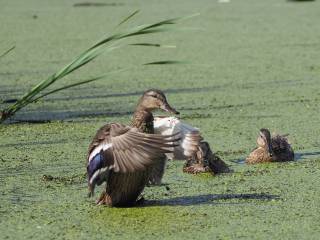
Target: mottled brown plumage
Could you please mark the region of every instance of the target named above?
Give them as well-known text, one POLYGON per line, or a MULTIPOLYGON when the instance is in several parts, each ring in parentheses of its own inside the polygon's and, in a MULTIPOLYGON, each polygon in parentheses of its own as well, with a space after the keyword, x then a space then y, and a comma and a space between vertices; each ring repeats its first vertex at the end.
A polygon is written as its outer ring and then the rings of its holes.
POLYGON ((186 163, 183 169, 184 172, 195 174, 205 172, 210 172, 214 174, 221 173, 229 172, 230 171, 227 165, 217 156, 211 150, 208 142, 204 141, 199 129, 192 126, 186 123, 175 117, 156 116, 154 122, 155 133, 166 135, 180 132, 179 137, 181 138, 180 143, 177 147, 174 148, 173 153, 166 154, 168 159, 181 160, 186 160, 186 163))
POLYGON ((175 109, 171 108, 162 92, 158 90, 149 90, 144 93, 139 102, 133 116, 132 125, 128 126, 114 123, 108 124, 100 128, 89 147, 87 162, 87 168, 89 179, 89 190, 93 192, 95 184, 99 185, 103 182, 106 182, 106 187, 97 202, 99 204, 105 204, 111 206, 130 206, 135 204, 139 196, 148 182, 154 165, 161 161, 165 153, 170 152, 175 145, 176 139, 172 136, 164 136, 153 134, 153 117, 151 112, 155 109, 162 109, 174 113, 178 113, 175 109))
POLYGON ((226 173, 230 172, 230 170, 228 166, 221 158, 211 151, 210 145, 205 141, 201 141, 197 152, 192 158, 188 159, 186 163, 183 168, 183 171, 188 173, 195 174, 207 172, 209 172, 213 174, 226 173))
POLYGON ((258 147, 252 151, 246 159, 246 163, 251 164, 267 162, 277 162, 290 161, 294 160, 294 152, 286 137, 281 135, 277 135, 271 136, 271 135, 268 129, 260 129, 259 135, 257 141, 258 147))

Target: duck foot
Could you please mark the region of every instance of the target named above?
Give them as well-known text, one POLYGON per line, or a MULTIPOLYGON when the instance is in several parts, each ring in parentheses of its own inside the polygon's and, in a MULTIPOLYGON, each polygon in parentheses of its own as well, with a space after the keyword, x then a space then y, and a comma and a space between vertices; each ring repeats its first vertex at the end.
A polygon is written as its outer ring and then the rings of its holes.
POLYGON ((112 206, 112 201, 111 197, 107 194, 105 193, 107 192, 103 192, 100 196, 96 201, 96 204, 99 205, 103 205, 112 206))

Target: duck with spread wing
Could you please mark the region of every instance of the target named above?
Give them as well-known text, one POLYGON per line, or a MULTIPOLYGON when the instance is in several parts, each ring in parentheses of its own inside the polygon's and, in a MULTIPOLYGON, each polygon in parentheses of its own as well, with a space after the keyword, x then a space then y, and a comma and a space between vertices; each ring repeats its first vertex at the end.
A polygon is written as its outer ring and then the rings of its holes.
POLYGON ((163 168, 166 159, 165 154, 170 153, 177 144, 178 139, 175 134, 167 135, 154 134, 152 110, 161 109, 170 113, 179 114, 176 110, 169 105, 163 92, 152 88, 144 93, 139 102, 134 113, 131 126, 115 123, 106 124, 98 130, 89 147, 87 161, 88 186, 89 186, 90 195, 93 195, 95 186, 106 182, 105 189, 97 201, 98 204, 103 204, 111 206, 131 206, 137 203, 138 199, 144 188, 151 178, 151 173, 154 168, 163 168))

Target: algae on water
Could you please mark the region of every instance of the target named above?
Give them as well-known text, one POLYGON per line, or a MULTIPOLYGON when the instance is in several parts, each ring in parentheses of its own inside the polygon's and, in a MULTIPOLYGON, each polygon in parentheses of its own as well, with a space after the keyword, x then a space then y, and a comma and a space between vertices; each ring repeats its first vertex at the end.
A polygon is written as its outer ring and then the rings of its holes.
MULTIPOLYGON (((181 32, 179 48, 162 54, 169 58, 192 59, 193 64, 155 68, 148 68, 121 73, 112 83, 101 81, 46 98, 43 102, 28 107, 17 115, 17 119, 55 120, 51 123, 37 124, 8 124, 0 126, 0 230, 2 239, 89 239, 113 238, 118 239, 295 239, 318 239, 319 231, 320 164, 319 117, 319 38, 320 26, 317 20, 320 1, 295 3, 283 1, 243 0, 220 4, 215 1, 122 1, 122 6, 90 7, 73 7, 73 3, 62 1, 11 1, 1 3, 0 16, 2 24, 0 31, 2 46, 16 45, 14 52, 1 59, 0 72, 0 99, 17 98, 38 81, 68 62, 70 58, 84 49, 127 13, 142 6, 145 19, 157 20, 172 16, 183 16, 192 12, 202 12, 201 17, 193 19, 192 26, 201 26, 205 30, 191 36, 189 32, 181 32), (131 114, 142 91, 153 86, 164 90, 172 105, 181 112, 183 119, 192 125, 200 127, 202 134, 212 147, 230 166, 235 172, 215 177, 190 175, 182 173, 183 162, 169 162, 163 186, 146 188, 144 196, 147 200, 145 207, 120 209, 95 206, 94 199, 87 198, 87 185, 85 175, 85 157, 88 145, 94 133, 104 123, 113 121, 129 123, 131 114), (287 132, 298 159, 293 162, 247 166, 241 162, 255 146, 257 132, 262 126, 285 135, 287 132), (51 176, 53 181, 44 181, 43 176, 51 176)), ((89 75, 104 71, 107 66, 115 70, 124 57, 129 60, 129 65, 150 60, 142 48, 119 50, 119 55, 97 61, 84 73, 89 75)), ((168 34, 161 41, 167 43, 173 42, 177 36, 168 34)), ((74 79, 81 79, 84 72, 74 74, 74 79)), ((149 56, 157 53, 150 49, 149 56)))

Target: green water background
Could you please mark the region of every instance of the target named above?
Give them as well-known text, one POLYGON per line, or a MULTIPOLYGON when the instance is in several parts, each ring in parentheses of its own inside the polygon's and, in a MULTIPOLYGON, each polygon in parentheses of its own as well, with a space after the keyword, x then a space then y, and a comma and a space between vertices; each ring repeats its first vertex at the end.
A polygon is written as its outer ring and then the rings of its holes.
POLYGON ((54 120, 50 123, 38 124, 17 123, 0 125, 0 239, 265 239, 319 239, 320 229, 320 157, 319 122, 320 30, 319 17, 320 1, 298 3, 279 0, 232 0, 228 3, 219 3, 213 0, 193 1, 189 0, 137 1, 100 1, 109 5, 97 7, 73 7, 81 1, 17 0, 6 1, 0 0, 0 53, 15 44, 15 50, 0 60, 0 100, 19 97, 32 86, 56 71, 114 27, 124 17, 136 9, 141 9, 141 14, 132 21, 129 26, 200 12, 200 16, 182 24, 185 30, 140 38, 130 42, 144 41, 178 46, 174 49, 164 49, 129 47, 104 56, 66 79, 66 83, 102 74, 108 71, 149 61, 173 59, 192 61, 188 65, 137 68, 104 80, 56 94, 28 107, 16 115, 15 120, 54 120), (213 177, 209 175, 194 176, 181 173, 183 162, 169 162, 162 186, 146 188, 144 195, 147 200, 144 207, 119 209, 95 206, 94 199, 86 198, 85 158, 87 147, 96 130, 106 122, 115 121, 128 124, 140 93, 148 88, 160 88, 166 92, 169 102, 178 110, 185 121, 200 128, 204 137, 234 171, 234 173, 213 177), (296 153, 296 162, 280 163, 246 166, 242 162, 255 145, 258 129, 264 126, 277 133, 287 133, 296 153))

